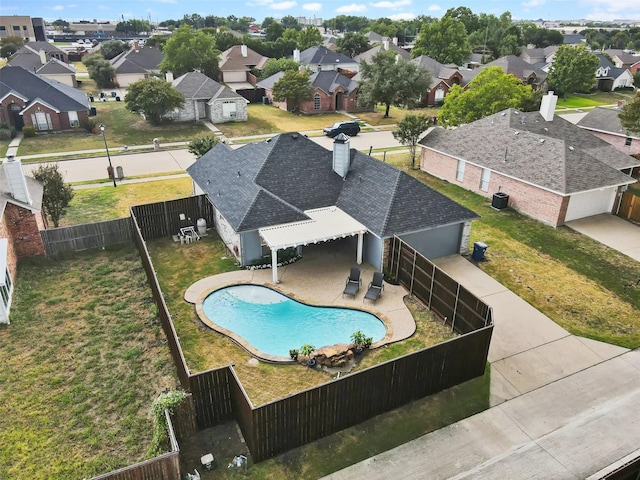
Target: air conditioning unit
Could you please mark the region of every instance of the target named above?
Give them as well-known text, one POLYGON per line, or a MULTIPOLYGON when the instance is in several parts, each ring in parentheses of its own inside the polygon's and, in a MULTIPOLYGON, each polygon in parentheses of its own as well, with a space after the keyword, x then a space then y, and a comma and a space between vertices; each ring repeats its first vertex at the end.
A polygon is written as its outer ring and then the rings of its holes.
POLYGON ((498 192, 493 194, 492 203, 491 207, 497 210, 502 210, 508 208, 509 195, 502 192, 498 192))

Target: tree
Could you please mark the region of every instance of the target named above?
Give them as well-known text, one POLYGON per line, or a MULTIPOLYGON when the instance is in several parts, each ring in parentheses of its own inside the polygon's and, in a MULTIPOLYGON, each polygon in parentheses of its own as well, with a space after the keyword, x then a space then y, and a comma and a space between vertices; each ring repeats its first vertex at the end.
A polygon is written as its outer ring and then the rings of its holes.
POLYGON ((358 105, 363 106, 381 103, 385 105, 385 118, 389 116, 390 105, 395 105, 409 107, 418 102, 422 93, 427 91, 432 78, 427 70, 419 67, 414 63, 403 60, 397 60, 395 52, 388 50, 380 50, 371 58, 371 63, 361 62, 361 75, 362 79, 358 96, 358 105))
POLYGON ((309 25, 300 31, 298 35, 298 47, 300 50, 304 50, 313 46, 319 46, 322 42, 322 36, 319 30, 314 27, 309 25))
POLYGON ((265 38, 266 41, 275 41, 283 35, 284 29, 280 23, 274 22, 270 23, 266 29, 265 38))
POLYGON ((407 114, 405 118, 398 122, 396 129, 392 133, 395 139, 404 145, 408 145, 411 163, 411 168, 415 169, 415 160, 417 143, 425 130, 432 124, 432 120, 428 117, 416 114, 407 114))
POLYGON ((599 64, 599 60, 597 56, 586 50, 585 46, 573 47, 565 45, 559 47, 555 54, 555 58, 549 70, 549 81, 551 88, 566 100, 568 94, 576 92, 587 92, 594 86, 596 70, 599 64))
POLYGON ((82 62, 87 68, 90 78, 94 80, 99 88, 108 88, 114 86, 115 68, 103 57, 101 52, 98 51, 84 56, 82 62))
POLYGON ((0 56, 6 58, 10 57, 12 55, 20 48, 25 44, 23 37, 17 37, 13 36, 11 37, 7 37, 0 39, 0 56))
POLYGON ((415 58, 421 55, 427 55, 441 63, 446 64, 451 63, 459 65, 470 58, 472 52, 469 43, 464 24, 460 21, 450 17, 444 17, 440 20, 429 24, 423 24, 411 55, 415 58))
POLYGON ((296 18, 290 15, 289 15, 282 17, 281 22, 280 22, 284 30, 285 29, 291 28, 299 31, 302 27, 303 26, 299 24, 296 18))
POLYGON ((118 55, 126 50, 130 50, 130 45, 120 40, 110 40, 100 44, 100 52, 104 58, 104 59, 108 60, 112 59, 118 55))
POLYGON ((176 108, 182 107, 184 103, 184 96, 171 84, 161 79, 151 77, 140 80, 129 85, 125 99, 125 105, 130 111, 137 112, 143 112, 148 120, 155 124, 161 123, 163 116, 176 108))
POLYGON ((125 33, 129 34, 134 33, 147 32, 151 31, 151 25, 146 21, 133 19, 125 22, 119 22, 116 26, 116 31, 125 33))
POLYGON ((348 56, 352 58, 359 54, 364 52, 370 49, 370 44, 365 34, 358 32, 346 32, 343 37, 338 38, 336 43, 338 52, 348 56))
POLYGON ((635 96, 623 106, 619 114, 619 118, 622 125, 629 133, 640 134, 640 93, 636 92, 635 96))
POLYGON ((211 134, 204 134, 196 137, 190 142, 188 147, 188 151, 196 156, 196 158, 200 158, 205 154, 218 143, 218 139, 215 135, 211 134))
POLYGON ((45 213, 51 220, 56 228, 59 226, 60 219, 65 215, 66 210, 74 196, 74 191, 70 185, 65 185, 62 175, 59 170, 57 164, 41 164, 32 176, 43 184, 43 194, 42 205, 45 213))
POLYGON ((640 71, 636 71, 633 75, 633 84, 636 88, 640 88, 640 71))
POLYGON ((281 71, 294 70, 299 70, 300 64, 294 60, 286 58, 281 58, 277 59, 271 58, 265 64, 263 69, 261 70, 260 75, 263 78, 267 78, 276 73, 281 71))
POLYGON ((313 89, 309 80, 310 74, 305 71, 291 70, 287 70, 279 80, 274 83, 272 91, 274 100, 279 101, 286 101, 287 105, 287 110, 294 113, 298 112, 301 104, 305 101, 312 100, 313 89))
POLYGON ((440 122, 446 126, 453 126, 465 123, 469 123, 508 108, 515 108, 522 109, 524 105, 529 105, 533 94, 531 86, 525 85, 515 76, 504 73, 500 67, 490 67, 482 70, 470 83, 467 89, 463 90, 459 85, 454 85, 447 95, 439 116, 440 122))
POLYGON ((195 32, 191 26, 187 25, 183 25, 175 31, 167 41, 163 50, 164 57, 160 65, 162 71, 172 71, 175 77, 179 76, 192 71, 198 70, 211 78, 217 78, 219 73, 219 52, 215 47, 216 43, 213 37, 202 32, 195 32))

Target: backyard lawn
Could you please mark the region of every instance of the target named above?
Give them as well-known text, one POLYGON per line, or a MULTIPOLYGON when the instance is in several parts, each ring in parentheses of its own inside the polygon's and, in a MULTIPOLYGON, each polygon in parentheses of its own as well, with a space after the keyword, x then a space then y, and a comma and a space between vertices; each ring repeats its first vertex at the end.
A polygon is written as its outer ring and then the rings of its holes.
POLYGON ((177 386, 177 377, 150 295, 149 287, 136 250, 132 246, 76 255, 56 262, 42 258, 21 261, 11 311, 11 325, 0 325, 0 382, 2 393, 0 408, 0 475, 3 480, 38 479, 76 479, 87 478, 146 459, 153 431, 149 410, 154 399, 166 389, 177 386))
POLYGON ((591 107, 606 105, 615 105, 620 100, 630 99, 631 94, 628 92, 595 92, 588 94, 578 94, 568 95, 566 101, 563 97, 559 97, 557 103, 557 109, 570 108, 568 109, 591 107))

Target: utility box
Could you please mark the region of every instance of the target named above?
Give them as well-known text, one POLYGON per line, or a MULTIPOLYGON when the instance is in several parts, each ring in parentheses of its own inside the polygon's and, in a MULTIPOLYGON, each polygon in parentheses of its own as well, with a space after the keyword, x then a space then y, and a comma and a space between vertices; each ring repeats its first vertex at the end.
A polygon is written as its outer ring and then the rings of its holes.
POLYGON ((497 210, 502 210, 508 208, 509 195, 502 192, 498 192, 493 194, 492 203, 491 207, 497 210))

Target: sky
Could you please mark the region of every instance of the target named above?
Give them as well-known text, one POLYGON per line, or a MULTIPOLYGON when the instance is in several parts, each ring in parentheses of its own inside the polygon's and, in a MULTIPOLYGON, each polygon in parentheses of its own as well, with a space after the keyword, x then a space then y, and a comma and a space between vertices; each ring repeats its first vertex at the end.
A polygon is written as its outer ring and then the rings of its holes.
POLYGON ((235 1, 207 0, 73 0, 69 2, 59 2, 55 0, 0 0, 0 15, 23 15, 54 20, 60 18, 69 21, 90 20, 113 21, 141 19, 159 22, 169 19, 181 19, 186 14, 212 15, 222 17, 232 15, 253 17, 259 23, 266 17, 280 18, 284 16, 330 19, 340 15, 364 16, 373 19, 384 17, 395 19, 410 19, 420 15, 440 17, 450 8, 462 6, 470 8, 475 14, 486 13, 498 16, 506 11, 512 13, 512 18, 520 20, 533 20, 541 18, 547 20, 593 20, 610 21, 620 19, 640 20, 640 0, 468 0, 464 5, 451 1, 383 0, 241 0, 235 1))

